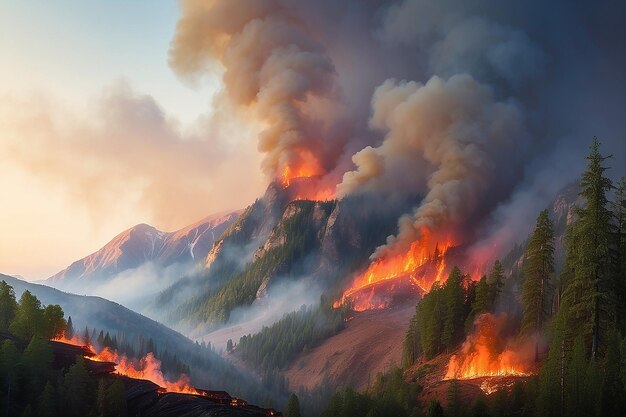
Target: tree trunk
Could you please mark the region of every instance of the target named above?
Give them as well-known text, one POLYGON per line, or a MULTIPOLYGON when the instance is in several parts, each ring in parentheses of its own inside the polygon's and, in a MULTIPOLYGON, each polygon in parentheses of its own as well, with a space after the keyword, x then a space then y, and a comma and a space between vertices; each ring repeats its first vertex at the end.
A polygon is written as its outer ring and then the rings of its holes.
POLYGON ((592 342, 592 348, 591 357, 594 362, 597 358, 597 355, 599 347, 600 318, 599 315, 599 293, 598 284, 596 283, 594 287, 595 293, 594 300, 593 313, 594 317, 593 319, 592 342))

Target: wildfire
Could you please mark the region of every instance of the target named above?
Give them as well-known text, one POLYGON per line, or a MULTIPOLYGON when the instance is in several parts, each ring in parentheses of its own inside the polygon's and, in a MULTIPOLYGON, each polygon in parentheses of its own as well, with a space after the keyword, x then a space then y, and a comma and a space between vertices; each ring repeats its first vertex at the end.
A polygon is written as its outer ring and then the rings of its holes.
POLYGON ((132 360, 114 350, 105 347, 99 352, 90 344, 85 344, 79 337, 75 336, 71 339, 63 337, 52 339, 55 341, 81 346, 85 346, 95 353, 94 357, 89 355, 88 359, 100 362, 111 362, 116 364, 116 373, 133 378, 149 380, 170 392, 193 394, 202 394, 196 389, 191 385, 188 376, 183 374, 177 381, 168 381, 164 376, 161 370, 161 363, 151 352, 146 354, 144 357, 138 360, 132 360))
POLYGON ((524 352, 529 349, 513 349, 506 346, 502 347, 503 340, 501 333, 506 320, 506 314, 501 314, 497 316, 486 312, 475 319, 475 332, 469 335, 463 345, 460 353, 451 357, 444 379, 471 379, 483 377, 520 376, 527 376, 531 374, 532 353, 524 352))
POLYGON ((362 297, 355 297, 356 294, 368 289, 373 293, 373 286, 388 281, 408 276, 411 281, 423 291, 429 291, 434 282, 439 282, 443 279, 446 268, 445 253, 454 245, 451 239, 446 239, 442 242, 436 244, 433 250, 430 245, 430 234, 428 230, 423 230, 422 239, 413 242, 406 253, 383 257, 372 262, 365 273, 357 277, 350 288, 345 291, 341 299, 334 303, 334 307, 338 308, 349 300, 353 302, 353 308, 358 311, 381 308, 385 309, 386 305, 373 304, 362 297))
POLYGON ((320 169, 315 167, 313 163, 309 165, 304 165, 297 167, 292 167, 288 165, 284 167, 281 177, 281 182, 284 187, 289 187, 292 183, 294 179, 305 178, 309 178, 317 176, 320 176, 323 171, 320 169))

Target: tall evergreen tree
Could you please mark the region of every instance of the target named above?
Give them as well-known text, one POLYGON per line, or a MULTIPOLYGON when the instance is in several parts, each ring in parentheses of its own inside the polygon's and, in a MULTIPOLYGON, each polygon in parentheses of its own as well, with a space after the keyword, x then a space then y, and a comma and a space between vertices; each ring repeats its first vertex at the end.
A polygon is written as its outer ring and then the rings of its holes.
POLYGON ((92 381, 89 375, 83 357, 77 356, 76 363, 70 367, 64 379, 65 402, 68 409, 68 415, 78 417, 82 417, 88 415, 90 409, 93 402, 93 396, 92 381))
POLYGON ((72 339, 74 336, 75 332, 71 316, 68 317, 66 328, 65 331, 65 337, 68 339, 72 339))
POLYGON ((578 219, 572 226, 568 238, 568 267, 572 272, 572 279, 565 291, 565 297, 570 298, 571 327, 591 340, 591 354, 593 359, 598 358, 603 337, 615 318, 615 294, 614 265, 611 246, 615 228, 612 223, 612 214, 607 207, 608 202, 607 193, 612 187, 612 181, 603 175, 607 169, 604 165, 606 158, 600 154, 600 144, 595 137, 587 157, 588 163, 586 171, 582 174, 580 195, 585 199, 585 207, 575 209, 578 219))
POLYGON ((7 331, 15 316, 15 313, 17 308, 17 304, 14 291, 12 287, 4 281, 0 281, 0 331, 7 331))
POLYGON ((487 279, 489 286, 489 309, 495 305, 497 299, 503 290, 505 277, 504 274, 504 268, 500 260, 496 260, 493 266, 487 279))
POLYGON ((601 415, 608 417, 616 417, 626 415, 626 394, 620 371, 622 364, 619 333, 614 329, 608 336, 607 347, 604 364, 604 371, 602 389, 603 389, 602 398, 602 408, 601 415))
POLYGON ((536 226, 528 245, 525 256, 524 277, 522 292, 522 297, 524 310, 522 320, 522 333, 529 335, 541 331, 547 314, 546 305, 549 298, 547 294, 550 280, 554 271, 554 237, 553 224, 548 215, 548 210, 543 210, 537 218, 536 226))
POLYGON ((463 339, 465 316, 464 307, 465 309, 465 297, 464 282, 465 278, 457 266, 455 267, 450 274, 444 286, 444 290, 446 307, 446 313, 444 319, 444 324, 442 334, 442 343, 448 349, 452 349, 459 342, 463 339))
POLYGON ((616 321, 621 331, 626 333, 626 177, 622 177, 616 187, 615 198, 612 204, 612 208, 615 224, 615 234, 616 270, 614 275, 615 279, 616 301, 616 321))
POLYGON ((565 327, 565 318, 563 314, 557 315, 553 336, 548 355, 543 364, 539 377, 539 393, 536 406, 539 415, 545 417, 558 417, 563 415, 564 379, 564 369, 565 365, 564 361, 565 327))

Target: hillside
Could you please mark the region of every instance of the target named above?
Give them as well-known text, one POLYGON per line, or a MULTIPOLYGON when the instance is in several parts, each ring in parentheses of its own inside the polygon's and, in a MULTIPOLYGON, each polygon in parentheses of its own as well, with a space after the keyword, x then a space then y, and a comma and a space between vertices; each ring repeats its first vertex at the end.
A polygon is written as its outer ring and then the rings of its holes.
POLYGON ((124 334, 128 339, 142 337, 146 339, 151 338, 160 349, 174 353, 185 363, 191 367, 191 380, 200 386, 226 389, 235 394, 257 401, 266 400, 272 390, 275 399, 281 397, 280 388, 260 386, 249 374, 237 369, 210 348, 204 348, 181 334, 159 323, 118 304, 99 297, 70 294, 44 285, 29 283, 10 276, 0 274, 0 281, 5 281, 14 288, 17 300, 26 289, 37 297, 44 305, 57 304, 61 306, 67 317, 72 316, 74 328, 81 332, 85 327, 101 329, 114 335, 124 334))
MULTIPOLYGON (((384 210, 363 204, 359 197, 329 201, 291 200, 292 186, 283 188, 272 182, 262 198, 247 208, 214 245, 207 257, 206 269, 184 279, 162 292, 153 305, 171 311, 164 319, 168 324, 199 336, 229 321, 233 309, 250 306, 255 300, 263 299, 274 286, 284 282, 299 282, 304 280, 319 287, 327 300, 336 298, 345 283, 351 279, 355 271, 367 263, 369 255, 396 227, 397 216, 410 205, 410 200, 389 201, 384 210)), ((284 313, 301 307, 297 305, 284 313)), ((320 298, 310 301, 318 303, 320 298)))
POLYGON ((297 390, 303 387, 310 390, 318 386, 324 381, 329 381, 332 387, 343 387, 351 385, 358 390, 366 389, 374 380, 377 374, 387 372, 401 363, 403 344, 408 324, 415 311, 415 304, 408 304, 394 309, 373 310, 355 314, 346 324, 346 328, 295 359, 284 373, 292 390, 297 390))

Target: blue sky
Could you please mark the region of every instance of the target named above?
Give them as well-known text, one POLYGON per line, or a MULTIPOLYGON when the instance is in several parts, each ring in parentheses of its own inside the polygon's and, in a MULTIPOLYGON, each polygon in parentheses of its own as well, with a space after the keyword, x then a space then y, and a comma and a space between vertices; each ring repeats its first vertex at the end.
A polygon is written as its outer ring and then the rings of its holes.
POLYGON ((212 89, 207 81, 202 88, 191 88, 177 79, 167 64, 168 50, 179 13, 176 1, 122 0, 93 1, 63 0, 48 1, 36 0, 0 0, 0 92, 22 93, 30 90, 45 91, 80 107, 103 88, 121 78, 128 80, 135 90, 153 96, 169 114, 186 123, 207 109, 212 89))

